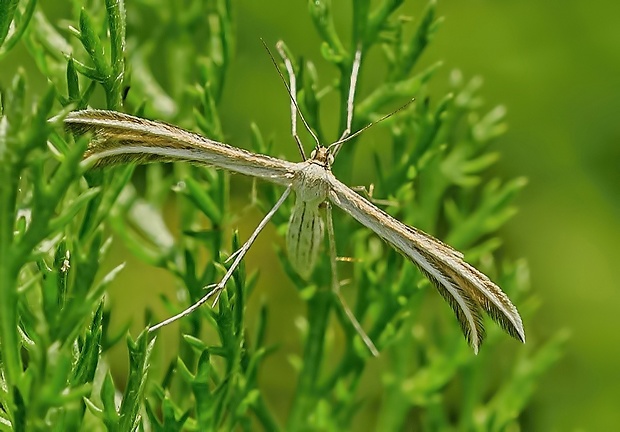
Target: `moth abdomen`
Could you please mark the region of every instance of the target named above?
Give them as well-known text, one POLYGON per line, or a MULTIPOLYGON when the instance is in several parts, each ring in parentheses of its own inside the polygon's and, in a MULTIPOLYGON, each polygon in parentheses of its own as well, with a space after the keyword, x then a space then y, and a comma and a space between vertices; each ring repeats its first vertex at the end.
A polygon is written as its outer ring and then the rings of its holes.
POLYGON ((307 279, 311 274, 317 262, 319 250, 324 236, 324 225, 320 213, 318 204, 297 199, 292 211, 289 223, 287 238, 287 251, 290 262, 294 268, 302 278, 307 279))

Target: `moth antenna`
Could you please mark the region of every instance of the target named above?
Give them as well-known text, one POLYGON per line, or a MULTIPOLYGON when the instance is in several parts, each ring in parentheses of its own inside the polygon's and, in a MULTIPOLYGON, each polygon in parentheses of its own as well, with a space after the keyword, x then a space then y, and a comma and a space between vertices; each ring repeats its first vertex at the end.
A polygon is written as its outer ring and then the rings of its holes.
POLYGON ((338 146, 346 142, 351 140, 366 130, 375 125, 389 118, 408 107, 411 103, 415 101, 414 97, 407 102, 403 105, 395 110, 385 115, 378 120, 369 123, 365 126, 359 130, 348 136, 333 143, 328 146, 328 150, 331 150, 333 147, 338 146))
MULTIPOLYGON (((306 129, 310 134, 313 138, 317 146, 320 146, 320 143, 316 135, 310 127, 302 113, 297 102, 296 98, 293 93, 282 72, 279 67, 275 58, 264 40, 261 37, 261 41, 269 56, 280 77, 286 88, 292 103, 295 107, 296 112, 300 117, 306 129)), ((286 65, 287 60, 290 64, 290 61, 285 53, 283 57, 286 65)), ((282 45, 282 40, 277 43, 282 45)), ((282 55, 283 51, 279 53, 282 55)), ((292 65, 291 68, 292 71, 292 65)))
MULTIPOLYGON (((355 95, 361 62, 361 58, 362 50, 361 43, 359 43, 354 58, 351 70, 349 89, 347 100, 346 121, 346 127, 338 141, 343 140, 351 134, 354 109, 354 103, 355 95)), ((335 158, 339 151, 337 147, 332 153, 335 158)))

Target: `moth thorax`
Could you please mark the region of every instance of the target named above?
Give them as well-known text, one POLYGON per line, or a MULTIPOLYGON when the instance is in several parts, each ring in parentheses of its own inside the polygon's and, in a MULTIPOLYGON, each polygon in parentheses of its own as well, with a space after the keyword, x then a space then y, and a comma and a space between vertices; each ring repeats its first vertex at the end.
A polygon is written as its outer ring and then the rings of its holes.
POLYGON ((326 172, 325 168, 314 163, 310 163, 302 170, 297 173, 293 181, 293 186, 298 200, 305 201, 317 206, 326 199, 328 190, 328 184, 325 177, 326 176, 326 172))
POLYGON ((287 249, 290 263, 302 278, 307 279, 311 274, 317 262, 318 254, 324 235, 324 225, 319 210, 319 206, 320 202, 311 202, 305 201, 298 195, 290 217, 287 238, 287 249))

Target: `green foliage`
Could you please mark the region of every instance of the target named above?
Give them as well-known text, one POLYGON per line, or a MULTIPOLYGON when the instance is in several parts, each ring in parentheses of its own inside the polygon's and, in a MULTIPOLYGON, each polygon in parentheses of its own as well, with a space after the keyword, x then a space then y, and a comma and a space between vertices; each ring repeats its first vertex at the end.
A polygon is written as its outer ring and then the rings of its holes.
MULTIPOLYGON (((381 406, 371 426, 354 423, 369 401, 360 397, 361 380, 372 359, 329 289, 329 260, 325 258, 316 269, 310 286, 295 274, 281 251, 281 263, 308 309, 302 327, 305 349, 291 361, 299 373, 290 413, 273 412, 258 379, 260 370, 270 367, 266 358, 278 349, 265 343, 270 306, 264 304, 255 322, 246 322, 246 303, 258 276, 239 268, 215 309, 204 307, 181 322, 181 338, 167 371, 151 371, 151 352, 159 346, 145 329, 135 340, 128 336, 129 374, 124 386, 116 383, 106 360, 107 351, 125 335, 109 335, 109 315, 102 297, 122 265, 105 274, 99 269, 110 244, 109 226, 137 258, 173 273, 184 296, 182 304, 163 299, 171 315, 203 296, 203 288, 224 275, 227 257, 242 243, 235 234, 231 245, 225 240, 238 215, 231 214, 228 173, 179 163, 168 169, 158 165, 146 168, 146 190, 140 194, 131 183, 132 167, 103 172, 86 172, 80 161, 88 140, 73 141, 58 125, 68 110, 86 107, 99 86, 104 92, 105 106, 184 124, 218 140, 225 140, 218 109, 235 45, 235 17, 227 0, 191 1, 181 8, 173 1, 136 2, 134 13, 148 15, 155 32, 146 39, 135 36, 125 44, 126 18, 123 1, 72 3, 71 25, 52 25, 35 1, 2 1, 0 9, 0 62, 21 40, 49 86, 30 111, 25 73, 19 72, 9 86, 2 85, 0 135, 0 430, 250 430, 285 430, 404 429, 503 430, 518 423, 538 379, 560 354, 562 337, 541 346, 511 347, 497 327, 491 327, 486 344, 477 358, 467 346, 447 308, 424 298, 432 288, 412 265, 349 218, 336 216, 338 254, 356 258, 350 275, 357 290, 354 312, 381 351, 381 406), (178 198, 178 233, 176 238, 165 224, 162 213, 171 189, 178 198), (167 90, 157 82, 151 64, 153 55, 164 55, 176 69, 164 72, 167 90), (336 348, 331 335, 338 326, 344 334, 343 345, 336 348), (513 353, 510 363, 498 365, 496 360, 505 349, 513 353)), ((368 95, 357 95, 354 130, 376 120, 392 106, 414 96, 418 101, 382 123, 391 138, 374 158, 377 178, 373 195, 388 201, 386 210, 401 220, 444 238, 499 283, 522 310, 526 324, 535 304, 526 298, 527 270, 523 261, 495 261, 493 254, 502 243, 494 233, 514 213, 512 202, 525 181, 489 179, 486 172, 496 159, 488 145, 505 130, 502 107, 483 112, 477 79, 466 81, 456 72, 451 76, 450 92, 432 104, 428 86, 439 64, 420 69, 417 62, 441 23, 431 1, 411 34, 411 25, 398 17, 399 0, 385 0, 371 9, 369 1, 352 1, 353 42, 343 42, 333 20, 330 1, 308 1, 309 13, 321 38, 323 57, 341 73, 337 83, 322 87, 312 61, 296 61, 299 105, 319 137, 325 136, 319 121, 321 103, 329 93, 339 94, 343 124, 354 50, 361 45, 365 54, 380 44, 387 67, 386 78, 368 95)), ((333 169, 340 180, 351 181, 354 154, 362 147, 351 141, 344 146, 333 169)), ((267 211, 278 198, 278 189, 261 183, 254 204, 267 211)), ((256 126, 252 126, 254 150, 265 153, 271 149, 256 126)), ((272 219, 282 233, 291 209, 285 204, 272 219)))

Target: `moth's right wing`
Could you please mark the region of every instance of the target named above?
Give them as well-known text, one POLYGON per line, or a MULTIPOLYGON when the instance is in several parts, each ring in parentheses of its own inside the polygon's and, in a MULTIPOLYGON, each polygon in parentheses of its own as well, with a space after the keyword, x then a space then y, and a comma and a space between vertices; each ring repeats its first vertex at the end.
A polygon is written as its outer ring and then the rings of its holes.
POLYGON ((485 275, 463 260, 463 255, 446 244, 422 231, 404 224, 372 204, 331 175, 327 178, 330 184, 329 199, 364 225, 372 230, 411 260, 425 274, 451 306, 460 324, 466 338, 476 353, 484 337, 484 329, 479 309, 485 310, 506 332, 520 341, 525 342, 525 335, 521 318, 517 310, 505 293, 485 275))
POLYGON ((297 170, 298 164, 259 154, 253 153, 215 141, 166 123, 152 121, 113 111, 99 110, 84 110, 69 113, 64 121, 66 129, 79 134, 88 133, 92 134, 92 141, 85 155, 85 159, 94 163, 94 167, 98 167, 130 163, 144 163, 160 161, 177 161, 182 160, 214 167, 267 180, 277 184, 290 185, 292 177, 297 170))

